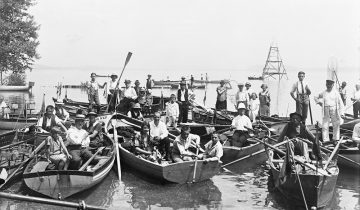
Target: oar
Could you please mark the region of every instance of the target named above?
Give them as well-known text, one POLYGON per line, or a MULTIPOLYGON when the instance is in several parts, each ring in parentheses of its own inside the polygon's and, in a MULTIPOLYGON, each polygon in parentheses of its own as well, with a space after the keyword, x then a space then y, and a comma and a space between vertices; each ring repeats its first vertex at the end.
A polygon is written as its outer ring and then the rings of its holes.
MULTIPOLYGON (((130 52, 128 52, 125 62, 124 66, 123 67, 122 71, 117 82, 116 87, 115 85, 115 90, 118 89, 120 81, 121 78, 125 69, 125 68, 130 60, 132 55, 132 53, 130 52)), ((111 100, 109 101, 112 101, 114 96, 116 95, 114 93, 111 97, 111 100)), ((109 107, 109 103, 107 106, 106 112, 108 112, 109 107)))
POLYGON ((78 170, 80 171, 84 171, 86 168, 96 156, 96 155, 102 151, 105 147, 99 147, 101 148, 97 148, 99 149, 92 155, 90 159, 88 159, 86 163, 78 170))
MULTIPOLYGON (((338 154, 338 157, 342 158, 342 159, 354 164, 358 166, 359 167, 360 167, 360 163, 358 163, 342 155, 338 154)), ((314 144, 310 141, 306 139, 298 138, 299 139, 311 145, 312 145, 314 144)), ((330 152, 331 153, 332 151, 326 148, 321 146, 320 149, 326 152, 330 152)), ((271 139, 270 137, 269 139, 271 139)))
MULTIPOLYGON (((258 151, 248 155, 242 157, 238 159, 223 165, 220 167, 225 167, 233 164, 246 159, 248 158, 262 153, 265 152, 265 149, 262 149, 258 151)), ((278 147, 292 140, 290 139, 285 141, 284 141, 277 144, 273 145, 274 147, 278 147)))
MULTIPOLYGON (((319 169, 313 165, 305 162, 299 158, 298 157, 294 157, 294 161, 295 160, 299 163, 315 171, 318 170, 319 173, 325 176, 330 176, 328 172, 324 170, 319 168, 319 169)), ((283 155, 285 155, 285 152, 275 147, 274 146, 262 141, 261 140, 256 138, 251 138, 254 140, 264 144, 265 145, 277 152, 283 155)))
POLYGON ((33 158, 33 156, 37 154, 42 148, 46 143, 46 141, 43 141, 29 156, 29 158, 25 161, 22 162, 7 178, 1 186, 0 184, 0 189, 9 182, 18 171, 33 158))
POLYGON ((324 167, 324 170, 326 170, 330 163, 330 162, 333 158, 337 152, 339 148, 343 138, 343 136, 342 136, 332 152, 327 162, 324 167))
POLYGON ((116 151, 117 164, 117 168, 119 180, 121 180, 121 170, 119 150, 118 139, 116 127, 116 119, 112 119, 114 120, 111 120, 111 123, 113 127, 113 134, 115 143, 116 151))
POLYGON ((196 155, 195 159, 194 168, 193 178, 192 183, 195 183, 196 177, 196 171, 198 159, 199 149, 199 147, 197 147, 196 155))

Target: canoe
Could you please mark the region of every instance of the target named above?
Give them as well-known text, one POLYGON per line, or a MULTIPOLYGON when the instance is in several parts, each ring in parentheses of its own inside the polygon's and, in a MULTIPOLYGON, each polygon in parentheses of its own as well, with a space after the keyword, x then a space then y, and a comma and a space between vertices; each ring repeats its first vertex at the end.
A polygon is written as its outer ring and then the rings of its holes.
POLYGON ((46 160, 36 159, 31 160, 25 169, 23 176, 24 181, 27 187, 34 191, 46 196, 54 198, 54 199, 65 198, 90 188, 101 182, 108 174, 113 166, 115 158, 115 147, 113 141, 106 135, 104 135, 104 139, 110 144, 102 152, 99 158, 100 159, 98 163, 89 167, 82 171, 78 170, 45 170, 49 163, 46 160))
POLYGON ((36 124, 38 120, 39 119, 34 117, 30 118, 27 118, 21 117, 19 118, 13 118, 7 119, 1 118, 0 121, 0 130, 10 130, 19 129, 24 127, 28 127, 28 126, 36 124))
MULTIPOLYGON (((200 182, 209 179, 218 173, 219 173, 221 167, 221 163, 217 161, 211 161, 207 163, 201 160, 198 160, 195 167, 195 161, 187 161, 180 163, 174 163, 164 160, 162 164, 155 163, 145 159, 141 158, 130 152, 126 149, 120 144, 119 146, 121 163, 129 167, 138 174, 154 179, 158 182, 165 183, 177 183, 179 184, 195 182, 200 182), (196 175, 194 179, 193 178, 194 170, 196 170, 196 175)), ((118 119, 118 127, 131 127, 136 130, 139 130, 138 124, 131 125, 123 122, 122 120, 124 115, 115 114, 108 122, 105 126, 105 129, 108 133, 111 128, 110 121, 112 119, 118 119)), ((170 140, 174 140, 174 136, 169 135, 170 140)))
MULTIPOLYGON (((314 207, 319 208, 324 207, 330 203, 333 197, 339 172, 339 169, 336 165, 327 169, 330 175, 328 176, 321 175, 321 174, 311 170, 307 170, 305 173, 301 172, 298 173, 301 183, 307 205, 309 208, 314 207)), ((305 206, 300 187, 296 174, 293 172, 281 181, 279 179, 280 171, 283 161, 278 159, 274 160, 272 156, 269 156, 269 162, 271 170, 271 175, 268 177, 275 183, 275 187, 288 199, 296 205, 300 205, 305 206)))
POLYGON ((29 91, 32 87, 34 85, 31 85, 33 83, 28 84, 30 85, 19 86, 12 86, 0 85, 0 91, 29 91))

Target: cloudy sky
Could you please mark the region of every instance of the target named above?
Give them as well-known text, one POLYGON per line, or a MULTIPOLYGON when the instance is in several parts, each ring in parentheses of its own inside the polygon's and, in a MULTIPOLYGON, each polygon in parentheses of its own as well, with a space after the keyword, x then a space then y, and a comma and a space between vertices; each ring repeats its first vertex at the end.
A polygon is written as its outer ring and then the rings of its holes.
POLYGON ((37 61, 38 65, 57 67, 99 67, 116 68, 123 65, 124 60, 128 51, 132 51, 134 55, 131 62, 132 68, 157 70, 156 69, 182 70, 203 69, 233 69, 257 67, 264 64, 269 46, 273 41, 278 44, 282 56, 288 66, 292 66, 308 68, 326 66, 330 57, 335 56, 338 60, 340 66, 360 68, 360 0, 290 0, 146 0, 142 1, 138 0, 67 0, 57 1, 47 0, 38 2, 30 11, 41 26, 39 33, 40 44, 39 49, 41 59, 37 61))

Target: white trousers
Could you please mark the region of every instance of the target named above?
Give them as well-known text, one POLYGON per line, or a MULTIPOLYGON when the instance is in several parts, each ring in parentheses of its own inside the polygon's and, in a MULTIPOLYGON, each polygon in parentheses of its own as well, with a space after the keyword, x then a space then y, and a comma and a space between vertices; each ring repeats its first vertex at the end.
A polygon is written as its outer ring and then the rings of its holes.
POLYGON ((178 117, 175 116, 167 116, 166 122, 167 120, 167 125, 168 127, 172 126, 176 128, 177 126, 177 122, 176 118, 178 117))
POLYGON ((337 112, 337 111, 336 107, 324 107, 323 120, 322 126, 322 130, 323 142, 326 142, 330 140, 329 135, 329 125, 331 121, 333 128, 333 140, 339 140, 340 138, 340 118, 337 112))

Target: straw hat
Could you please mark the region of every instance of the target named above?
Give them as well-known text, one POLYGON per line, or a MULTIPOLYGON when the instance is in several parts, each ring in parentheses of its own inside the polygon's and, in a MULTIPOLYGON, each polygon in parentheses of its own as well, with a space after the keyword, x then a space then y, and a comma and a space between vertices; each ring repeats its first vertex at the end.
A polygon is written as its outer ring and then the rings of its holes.
POLYGON ((76 114, 75 119, 76 120, 84 120, 85 119, 85 115, 81 114, 76 114))
POLYGON ((112 77, 118 78, 117 74, 115 73, 113 73, 109 76, 112 77))
POLYGON ((303 118, 302 115, 296 112, 290 114, 290 118, 294 117, 295 116, 301 117, 300 118, 302 122, 303 118))
POLYGON ((245 103, 240 103, 238 106, 238 110, 242 109, 246 109, 245 105, 243 104, 245 103))
POLYGON ((56 105, 63 105, 64 103, 60 101, 56 101, 55 104, 56 105))
POLYGON ((97 113, 93 111, 89 111, 91 112, 88 112, 87 117, 91 116, 95 116, 96 118, 97 114, 97 113))
POLYGON ((141 107, 139 103, 134 103, 136 104, 133 104, 132 108, 135 109, 141 109, 141 107))
POLYGON ((125 80, 124 83, 126 84, 130 84, 131 82, 131 80, 125 80))
POLYGON ((52 134, 56 134, 61 132, 60 128, 57 126, 53 126, 55 127, 52 127, 50 131, 51 133, 52 134))

